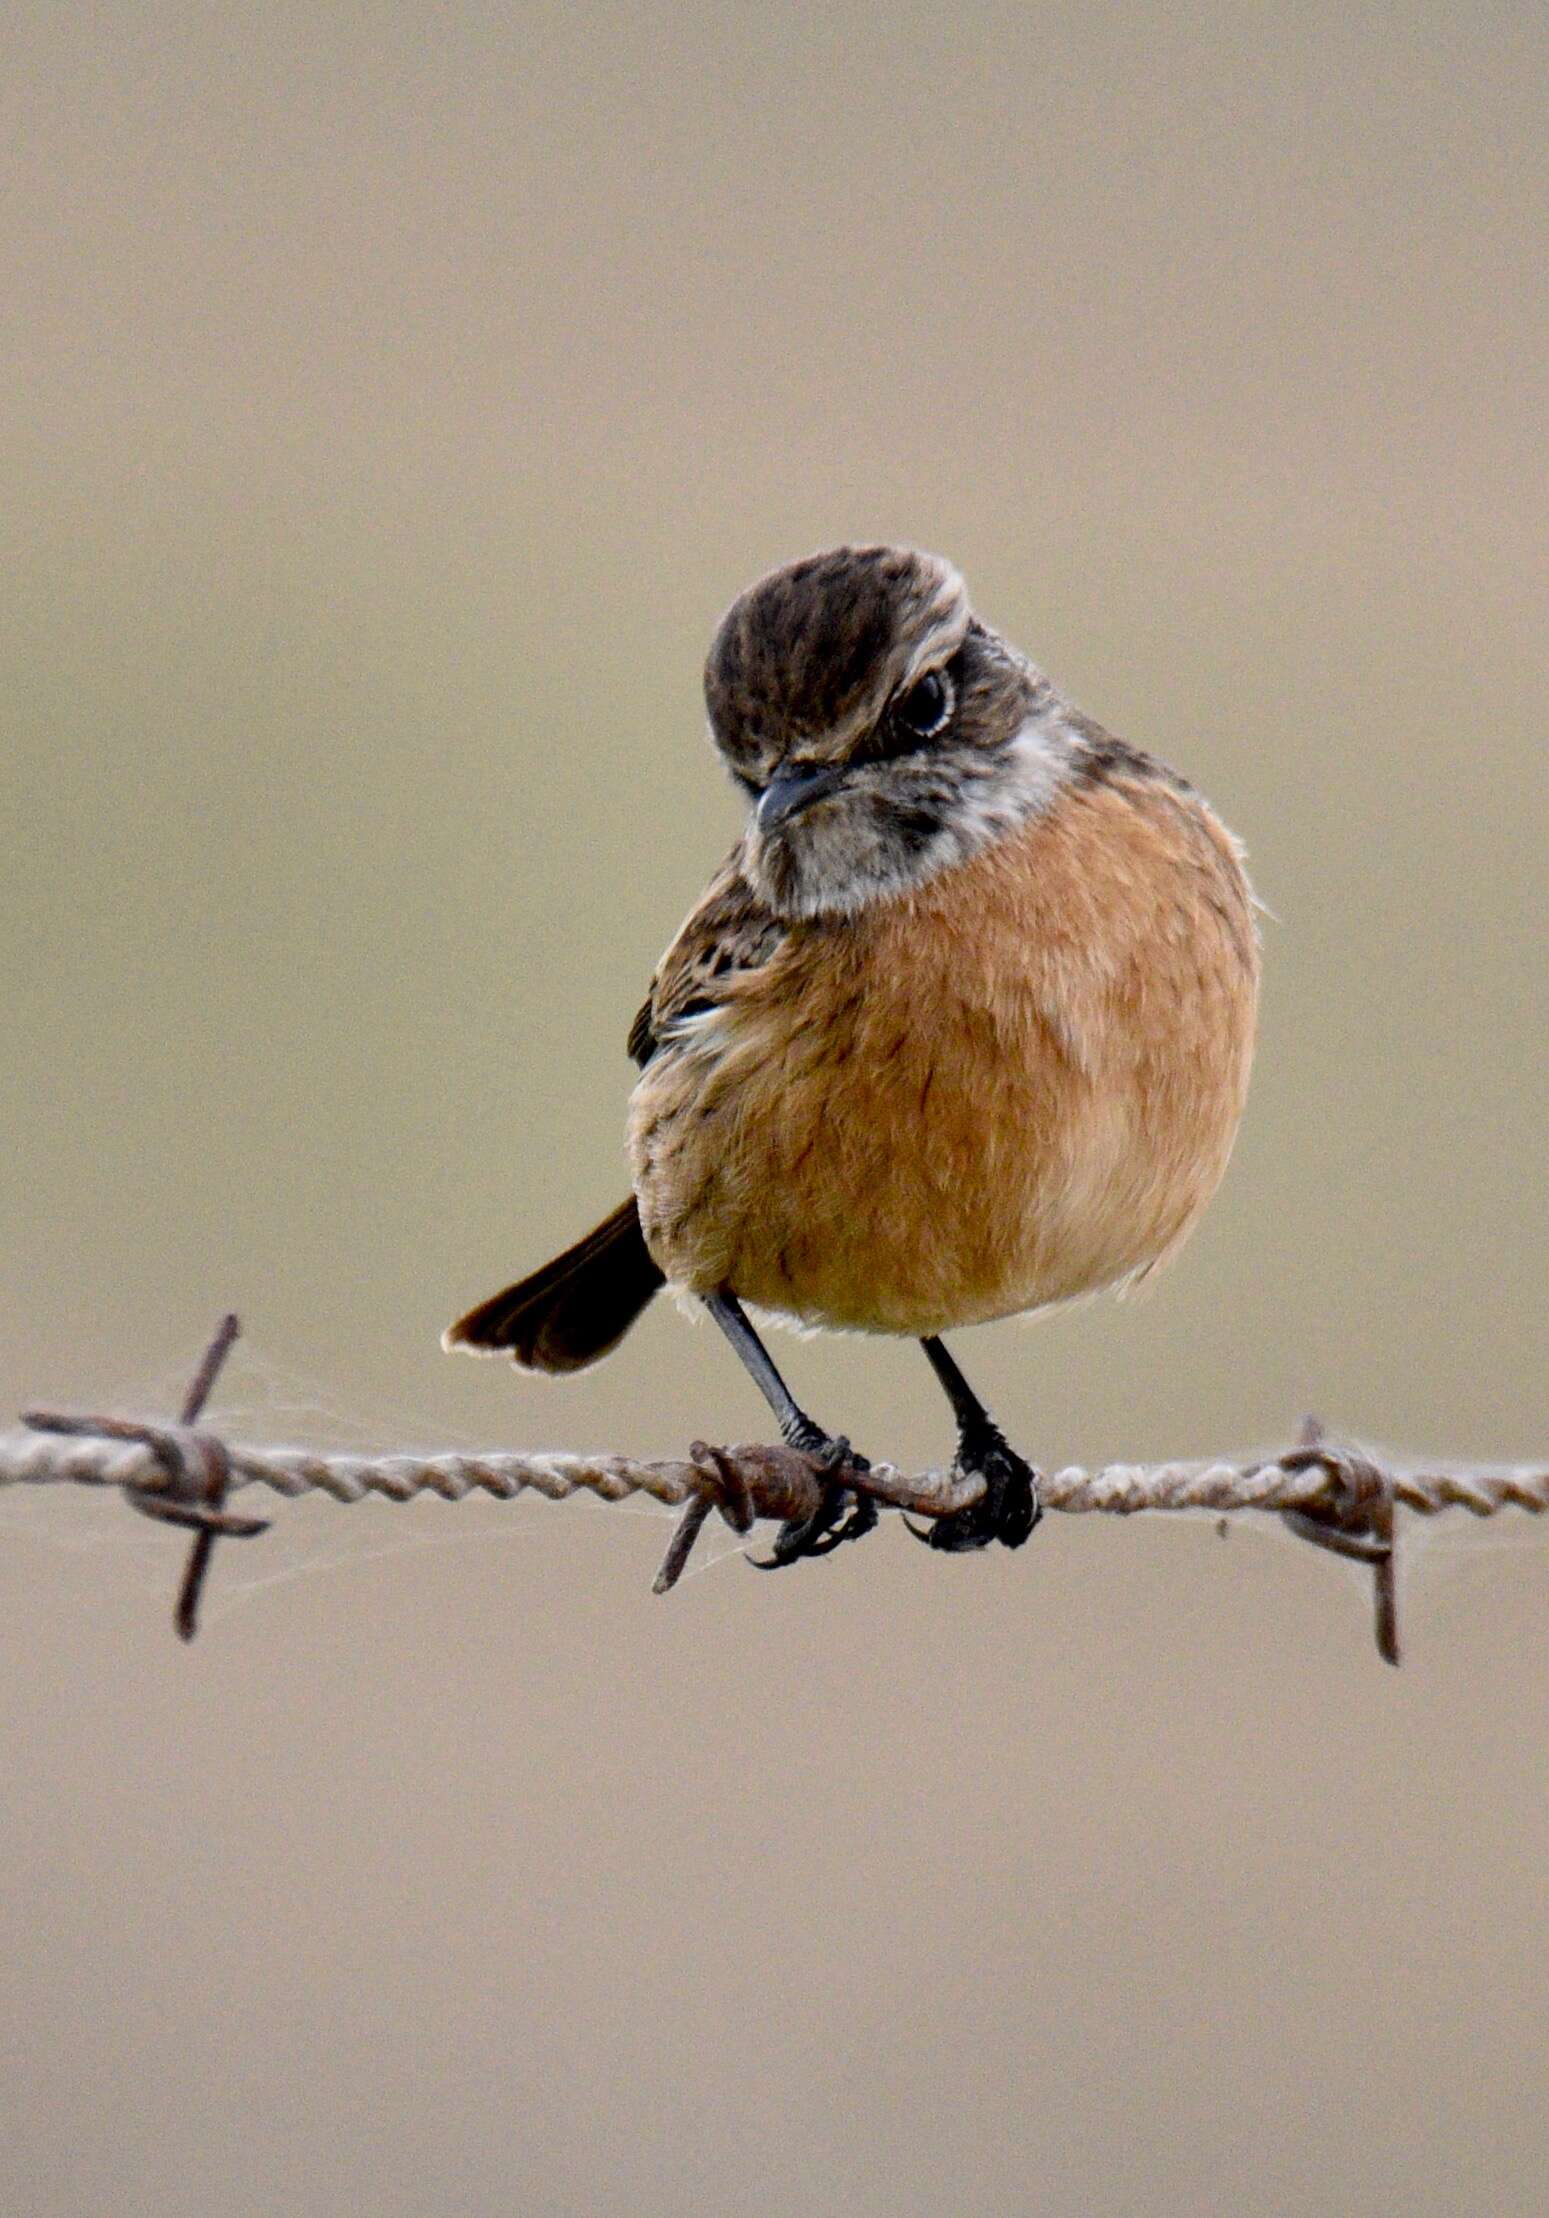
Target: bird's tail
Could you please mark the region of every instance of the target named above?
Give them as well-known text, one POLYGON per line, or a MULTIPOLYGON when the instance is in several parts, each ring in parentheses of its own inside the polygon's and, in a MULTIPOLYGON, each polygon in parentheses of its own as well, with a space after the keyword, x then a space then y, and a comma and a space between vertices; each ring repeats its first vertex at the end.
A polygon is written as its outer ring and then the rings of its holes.
POLYGON ((645 1244, 633 1195, 590 1233, 537 1271, 472 1309, 443 1333, 443 1347, 478 1353, 508 1352, 518 1367, 553 1374, 580 1371, 610 1352, 665 1281, 645 1244))

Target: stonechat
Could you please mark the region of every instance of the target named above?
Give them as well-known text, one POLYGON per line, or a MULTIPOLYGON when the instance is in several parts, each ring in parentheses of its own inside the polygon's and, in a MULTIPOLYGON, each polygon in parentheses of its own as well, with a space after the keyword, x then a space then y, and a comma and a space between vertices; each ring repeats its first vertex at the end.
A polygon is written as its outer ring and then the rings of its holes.
POLYGON ((829 550, 771 573, 736 600, 717 629, 704 673, 711 737, 750 808, 745 832, 662 958, 627 1041, 640 1073, 628 1108, 633 1194, 585 1239, 451 1326, 444 1342, 546 1373, 578 1372, 611 1350, 662 1285, 702 1302, 740 1355, 791 1444, 818 1457, 830 1475, 820 1511, 779 1530, 773 1563, 824 1553, 874 1522, 874 1506, 843 1483, 861 1459, 799 1408, 742 1305, 811 1327, 918 1337, 959 1428, 956 1469, 984 1477, 981 1500, 928 1528, 932 1546, 1021 1545, 1039 1518, 1035 1472, 1010 1446, 943 1343, 942 1333, 1138 1280, 1176 1252, 1222 1177, 1244 1102, 1254 1039, 1259 966, 1253 904, 1236 841, 1188 782, 1079 712, 1027 658, 972 612, 961 576, 943 559, 893 546, 829 550))

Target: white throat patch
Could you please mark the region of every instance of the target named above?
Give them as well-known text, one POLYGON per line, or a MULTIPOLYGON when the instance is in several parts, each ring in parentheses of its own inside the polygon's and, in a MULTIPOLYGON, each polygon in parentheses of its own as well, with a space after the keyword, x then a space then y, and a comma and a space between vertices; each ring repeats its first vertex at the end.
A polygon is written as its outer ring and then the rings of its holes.
POLYGON ((1024 721, 1004 751, 996 775, 973 787, 965 797, 965 806, 948 831, 958 850, 947 859, 954 861, 964 859, 1033 818, 1044 814, 1073 774, 1077 756, 1077 745, 1066 726, 1063 705, 1055 702, 1038 709, 1024 721))

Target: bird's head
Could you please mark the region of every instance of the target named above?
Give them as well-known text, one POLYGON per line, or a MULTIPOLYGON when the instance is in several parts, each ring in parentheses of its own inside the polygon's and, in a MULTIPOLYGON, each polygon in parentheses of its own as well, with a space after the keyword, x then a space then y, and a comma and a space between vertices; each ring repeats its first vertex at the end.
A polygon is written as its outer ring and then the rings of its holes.
POLYGON ((939 557, 892 546, 844 547, 810 557, 769 574, 737 599, 716 631, 705 669, 711 736, 752 805, 744 863, 757 892, 780 914, 795 917, 852 914, 874 901, 906 892, 1048 806, 1070 751, 1052 687, 1023 657, 973 615, 958 571, 939 557))

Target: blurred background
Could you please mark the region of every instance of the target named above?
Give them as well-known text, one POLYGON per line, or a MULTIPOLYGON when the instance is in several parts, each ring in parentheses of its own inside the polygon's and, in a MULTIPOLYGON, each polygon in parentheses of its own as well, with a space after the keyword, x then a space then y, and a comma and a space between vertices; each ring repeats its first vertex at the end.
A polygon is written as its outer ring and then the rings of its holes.
MULTIPOLYGON (((0 1401, 169 1408, 221 1308, 249 1329, 215 1409, 237 1437, 367 1445, 609 1446, 664 1454, 764 1422, 730 1353, 663 1303, 602 1371, 560 1389, 440 1355, 445 1320, 585 1227, 623 1192, 624 1034, 657 954, 738 826, 702 732, 699 662, 723 605, 767 566, 843 537, 901 537, 955 558, 982 608, 1104 723, 1182 765, 1247 839, 1268 922, 1263 1046, 1237 1159, 1201 1234, 1149 1298, 978 1333, 959 1351, 1018 1441, 1046 1465, 1275 1445, 1307 1410, 1391 1448, 1487 1460, 1543 1453, 1544 225, 1542 14, 1515 6, 1044 7, 24 6, 0 89, 4 224, 3 1181, 0 1401)), ((721 1533, 670 1602, 650 1596, 664 1515, 579 1505, 283 1507, 268 1539, 218 1551, 203 1636, 184 1651, 169 1628, 182 1544, 110 1499, 0 1497, 0 2035, 6 2047, 0 2201, 16 2214, 483 2213, 1535 2213, 1543 2208, 1549 1554, 1525 1519, 1409 1537, 1403 1672, 1376 1662, 1365 1578, 1265 1527, 1051 1519, 1024 1556, 941 1562, 889 1527, 831 1562, 754 1580, 721 1533)), ((951 1428, 917 1354, 889 1344, 782 1342, 798 1392, 875 1454, 940 1462, 951 1428)))

